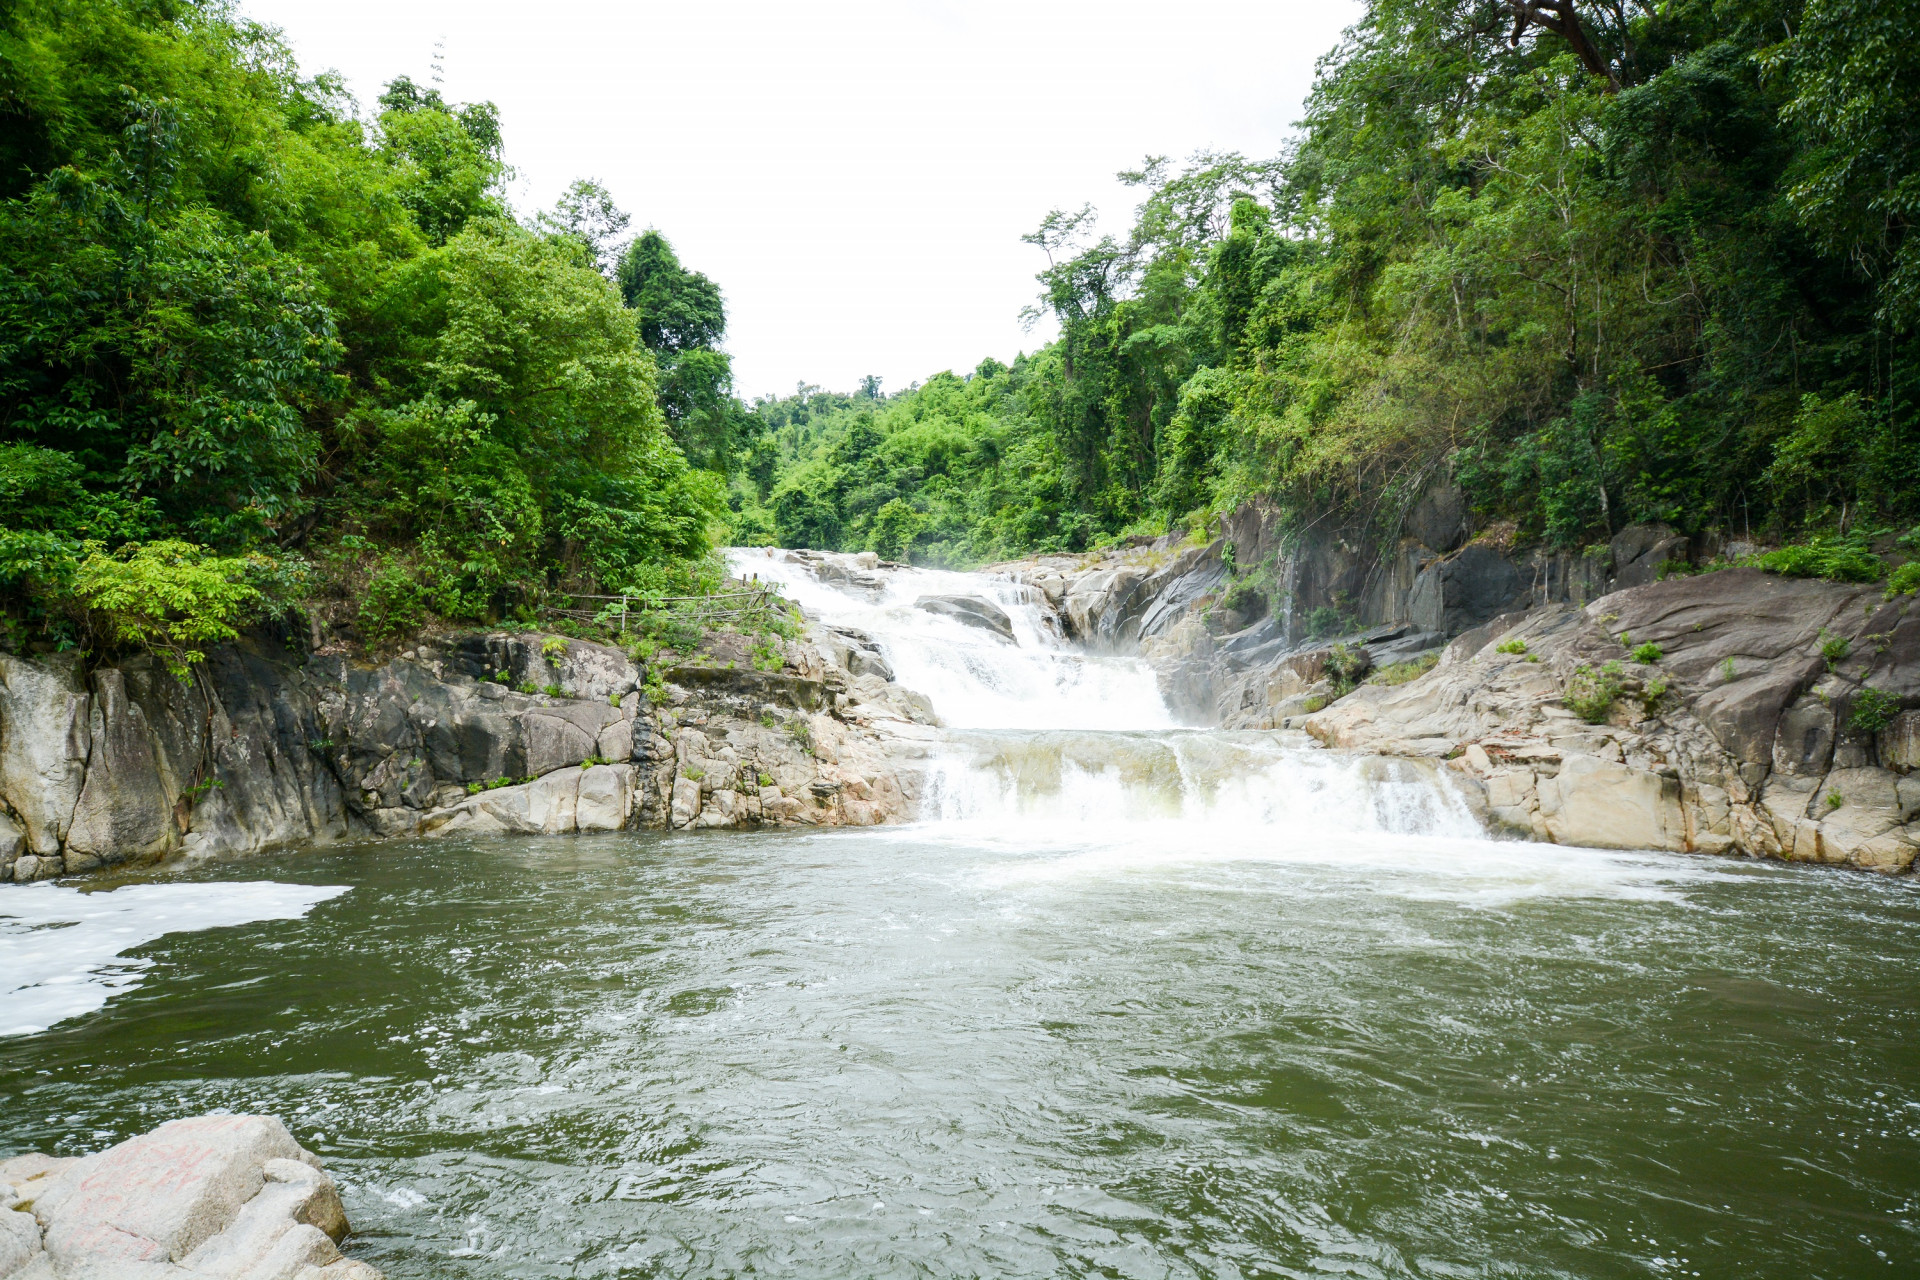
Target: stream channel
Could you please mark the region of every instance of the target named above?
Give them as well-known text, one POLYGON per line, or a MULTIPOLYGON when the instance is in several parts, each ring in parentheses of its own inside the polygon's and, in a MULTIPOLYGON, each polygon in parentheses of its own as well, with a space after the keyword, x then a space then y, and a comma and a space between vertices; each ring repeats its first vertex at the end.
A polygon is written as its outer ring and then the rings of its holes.
POLYGON ((0 1151, 90 1152, 171 1118, 223 1108, 281 1115, 341 1182, 358 1256, 399 1280, 432 1277, 1811 1277, 1920 1276, 1920 893, 1913 882, 1776 864, 1488 841, 1432 769, 1321 752, 1296 735, 1176 729, 1138 660, 1084 655, 1051 635, 1022 587, 969 575, 900 570, 881 599, 843 593, 761 553, 735 553, 740 569, 778 580, 817 616, 873 634, 904 685, 928 693, 945 722, 919 824, 859 830, 459 839, 323 847, 131 877, 107 893, 49 884, 0 891, 0 1151), (990 595, 1013 617, 1018 646, 912 607, 937 591, 990 595))

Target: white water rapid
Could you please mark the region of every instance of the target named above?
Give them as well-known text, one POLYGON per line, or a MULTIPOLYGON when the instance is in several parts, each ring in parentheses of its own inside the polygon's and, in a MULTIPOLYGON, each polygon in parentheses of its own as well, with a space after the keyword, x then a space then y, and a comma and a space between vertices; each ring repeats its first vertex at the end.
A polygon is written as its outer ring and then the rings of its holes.
POLYGON ((1318 749, 1301 733, 1176 729, 1148 664, 1137 658, 1088 654, 1061 637, 1037 591, 991 575, 903 568, 880 571, 881 591, 818 577, 806 563, 777 550, 738 549, 730 554, 735 572, 774 584, 823 623, 865 631, 906 686, 928 695, 945 725, 922 807, 930 835, 1055 850, 1096 840, 1105 849, 1187 858, 1197 853, 1269 858, 1309 847, 1317 858, 1345 848, 1358 856, 1381 848, 1380 836, 1396 837, 1394 857, 1406 857, 1405 839, 1481 842, 1479 826, 1439 770, 1428 762, 1347 756, 1318 749), (982 597, 1001 607, 1013 623, 1014 641, 917 607, 929 595, 982 597))

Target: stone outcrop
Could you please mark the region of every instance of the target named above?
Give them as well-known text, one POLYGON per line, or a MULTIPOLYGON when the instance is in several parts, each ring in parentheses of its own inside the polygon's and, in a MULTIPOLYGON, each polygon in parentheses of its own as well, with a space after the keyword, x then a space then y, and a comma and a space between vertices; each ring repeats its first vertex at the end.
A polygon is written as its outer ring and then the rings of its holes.
POLYGON ((1911 868, 1920 840, 1920 784, 1908 746, 1911 709, 1920 703, 1920 600, 1883 600, 1879 588, 1785 579, 1748 569, 1661 580, 1610 594, 1581 609, 1562 604, 1503 618, 1454 640, 1432 673, 1396 687, 1364 686, 1303 722, 1307 731, 1329 746, 1448 759, 1493 826, 1558 843, 1761 855, 1899 873, 1911 868), (1617 662, 1620 692, 1603 724, 1588 724, 1565 704, 1579 668, 1602 672, 1617 662), (1648 642, 1660 648, 1657 662, 1635 663, 1630 650, 1648 642), (1877 704, 1884 714, 1855 717, 1854 708, 1877 704))
POLYGON ((69 1159, 27 1154, 0 1161, 0 1280, 370 1280, 380 1280, 381 1272, 340 1252, 349 1228, 336 1186, 315 1156, 301 1148, 280 1120, 265 1116, 212 1115, 174 1121, 94 1155, 69 1159))
POLYGON ((1331 537, 1284 542, 1270 513, 1252 503, 1223 520, 1212 540, 1145 539, 1101 554, 1040 556, 995 567, 1041 592, 1067 632, 1096 650, 1140 653, 1154 665, 1170 707, 1189 723, 1238 729, 1303 728, 1329 746, 1447 762, 1490 826, 1536 839, 1591 846, 1753 854, 1898 872, 1911 868, 1920 836, 1920 604, 1911 596, 1887 602, 1880 587, 1790 579, 1739 568, 1697 574, 1694 563, 1723 549, 1659 525, 1631 526, 1594 553, 1513 553, 1495 531, 1472 539, 1459 495, 1441 487, 1410 511, 1396 550, 1372 558, 1331 537), (1621 663, 1621 693, 1604 724, 1588 724, 1565 704, 1576 670, 1621 663), (1634 664, 1631 649, 1650 642, 1662 651, 1656 664, 1634 664))
POLYGON ((953 620, 967 626, 987 631, 1011 642, 1015 639, 1010 617, 996 604, 982 597, 969 595, 923 595, 916 600, 916 607, 924 611, 953 620))
MULTIPOLYGON (((589 832, 636 827, 868 824, 905 817, 913 784, 897 776, 935 716, 925 697, 898 685, 870 637, 818 628, 805 641, 789 643, 777 671, 708 653, 662 668, 648 696, 648 672, 615 647, 524 633, 492 632, 433 638, 375 666, 337 654, 304 657, 267 644, 213 651, 184 683, 145 657, 86 672, 70 657, 34 660, 0 654, 0 880, 23 882, 177 855, 202 856, 362 837, 589 832)), ((880 572, 852 562, 849 573, 880 572)))

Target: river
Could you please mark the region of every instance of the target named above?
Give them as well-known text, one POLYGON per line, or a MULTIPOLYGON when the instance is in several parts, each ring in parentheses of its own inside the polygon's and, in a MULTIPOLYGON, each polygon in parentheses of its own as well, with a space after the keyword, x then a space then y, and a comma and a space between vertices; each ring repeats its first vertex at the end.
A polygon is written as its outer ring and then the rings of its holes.
POLYGON ((1838 1277, 1920 1275, 1920 896, 1912 882, 1774 864, 1486 841, 1431 769, 1336 757, 1283 734, 1221 734, 1175 729, 1140 663, 1082 655, 1050 635, 1021 588, 965 575, 916 575, 872 600, 752 559, 820 614, 875 635, 904 684, 927 692, 946 721, 921 824, 861 830, 422 841, 331 847, 149 875, 104 894, 36 884, 0 896, 0 1150, 90 1151, 171 1118, 221 1108, 280 1114, 342 1181, 358 1255, 398 1279, 495 1276, 1838 1277), (919 591, 989 593, 1014 617, 1017 647, 911 607, 919 591))

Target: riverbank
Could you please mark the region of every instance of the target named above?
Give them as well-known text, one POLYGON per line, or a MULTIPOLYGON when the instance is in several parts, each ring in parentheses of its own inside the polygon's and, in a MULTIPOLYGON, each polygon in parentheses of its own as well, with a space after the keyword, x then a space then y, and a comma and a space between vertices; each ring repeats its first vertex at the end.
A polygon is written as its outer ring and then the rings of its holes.
POLYGON ((183 682, 144 655, 86 671, 73 653, 26 658, 0 654, 0 880, 27 882, 179 858, 189 860, 359 838, 700 827, 874 825, 912 812, 912 774, 900 764, 932 710, 866 661, 872 643, 817 632, 756 656, 739 636, 710 631, 697 648, 646 667, 612 646, 519 631, 431 636, 383 661, 294 651, 268 640, 217 649, 183 682))
POLYGON ((1090 646, 1138 650, 1154 664, 1166 702, 1197 725, 1301 728, 1329 747, 1394 757, 1442 760, 1489 829, 1556 844, 1764 856, 1906 874, 1920 842, 1920 597, 1885 595, 1880 587, 1788 578, 1744 568, 1699 572, 1688 559, 1690 542, 1662 526, 1627 529, 1601 557, 1513 556, 1495 542, 1463 542, 1464 528, 1434 520, 1442 553, 1412 538, 1370 574, 1361 559, 1324 542, 1287 552, 1258 507, 1231 516, 1212 541, 1162 539, 1091 556, 1044 556, 994 567, 1041 592, 1071 633, 1090 646))

